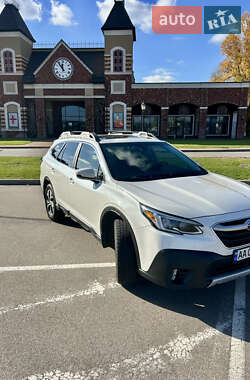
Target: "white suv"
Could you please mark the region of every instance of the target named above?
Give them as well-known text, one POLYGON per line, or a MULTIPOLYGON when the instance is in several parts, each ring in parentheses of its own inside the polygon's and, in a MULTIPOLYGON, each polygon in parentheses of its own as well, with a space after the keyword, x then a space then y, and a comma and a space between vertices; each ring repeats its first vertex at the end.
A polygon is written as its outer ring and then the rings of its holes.
POLYGON ((169 144, 145 132, 135 133, 121 133, 98 136, 93 133, 64 132, 43 158, 41 166, 41 185, 49 218, 57 222, 68 216, 79 223, 102 242, 103 247, 113 247, 116 252, 117 281, 124 285, 134 283, 140 275, 161 286, 175 288, 187 288, 208 287, 250 274, 250 188, 246 185, 220 175, 210 173, 169 144))

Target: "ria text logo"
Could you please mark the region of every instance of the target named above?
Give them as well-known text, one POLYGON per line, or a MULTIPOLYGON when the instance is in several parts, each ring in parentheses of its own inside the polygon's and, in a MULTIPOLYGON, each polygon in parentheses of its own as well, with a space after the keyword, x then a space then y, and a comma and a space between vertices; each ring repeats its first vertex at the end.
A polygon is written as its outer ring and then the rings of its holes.
POLYGON ((204 6, 204 34, 241 34, 241 6, 204 6))

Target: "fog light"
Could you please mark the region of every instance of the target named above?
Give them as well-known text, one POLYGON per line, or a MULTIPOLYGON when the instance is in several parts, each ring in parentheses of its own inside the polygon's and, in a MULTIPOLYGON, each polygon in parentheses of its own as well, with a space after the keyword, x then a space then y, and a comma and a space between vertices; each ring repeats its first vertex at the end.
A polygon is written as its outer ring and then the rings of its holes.
POLYGON ((172 275, 171 280, 174 281, 176 279, 178 271, 178 269, 174 269, 172 273, 172 275))

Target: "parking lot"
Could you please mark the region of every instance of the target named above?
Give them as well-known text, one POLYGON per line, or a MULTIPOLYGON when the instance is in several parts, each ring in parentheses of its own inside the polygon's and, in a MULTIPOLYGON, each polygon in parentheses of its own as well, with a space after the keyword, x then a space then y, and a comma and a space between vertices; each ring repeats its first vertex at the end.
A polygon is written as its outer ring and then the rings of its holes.
POLYGON ((208 289, 179 292, 174 292, 143 282, 133 288, 122 288, 115 281, 114 252, 110 249, 103 249, 97 240, 73 222, 66 220, 65 224, 56 224, 49 221, 46 215, 40 187, 0 186, 0 340, 1 344, 0 380, 43 379, 52 380, 80 379, 89 380, 96 379, 115 380, 138 379, 221 379, 238 380, 250 378, 250 362, 249 297, 250 281, 245 279, 208 289))

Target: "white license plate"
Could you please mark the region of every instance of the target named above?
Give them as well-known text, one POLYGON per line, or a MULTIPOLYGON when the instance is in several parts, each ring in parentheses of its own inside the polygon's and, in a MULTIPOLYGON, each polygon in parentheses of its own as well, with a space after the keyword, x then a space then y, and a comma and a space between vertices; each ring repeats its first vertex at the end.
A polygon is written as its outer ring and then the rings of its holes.
POLYGON ((250 257, 250 247, 244 247, 246 248, 239 249, 234 251, 234 262, 238 262, 242 260, 249 259, 250 257))

